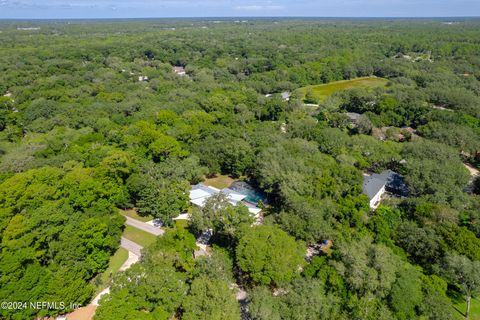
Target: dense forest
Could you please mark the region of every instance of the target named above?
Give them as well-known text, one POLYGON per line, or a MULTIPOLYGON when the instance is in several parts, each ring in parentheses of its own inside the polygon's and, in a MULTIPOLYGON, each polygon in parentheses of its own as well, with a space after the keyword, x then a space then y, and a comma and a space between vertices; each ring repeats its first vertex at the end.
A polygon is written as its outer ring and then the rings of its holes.
MULTIPOLYGON (((353 319, 460 319, 466 315, 466 304, 472 305, 472 319, 480 319, 480 201, 480 178, 468 172, 480 167, 480 20, 302 20, 298 19, 216 20, 176 20, 0 22, 0 301, 57 301, 86 305, 95 296, 97 279, 107 268, 120 243, 125 219, 118 209, 137 208, 139 215, 162 219, 166 233, 143 250, 141 261, 113 277, 110 294, 100 302, 94 319, 262 320, 353 319), (267 195, 262 224, 256 226, 244 206, 233 207, 221 194, 201 209, 190 206, 188 194, 192 185, 221 174, 246 182, 267 195), (404 176, 409 196, 385 198, 375 211, 362 191, 363 173, 378 173, 390 169, 404 176), (385 78, 385 85, 337 90, 321 100, 310 91, 303 95, 297 89, 360 77, 385 78), (212 228, 211 255, 194 259, 196 237, 212 228), (306 260, 306 250, 327 242, 332 245, 306 260), (247 291, 248 299, 238 303, 232 283, 247 291), (189 211, 193 217, 188 224, 177 223, 172 218, 189 211), (176 74, 171 68, 184 66, 186 75, 176 74), (355 125, 347 115, 362 114, 355 125), (292 93, 289 99, 282 98, 281 92, 292 93)), ((68 309, 0 309, 1 319, 27 319, 56 315, 68 309)))

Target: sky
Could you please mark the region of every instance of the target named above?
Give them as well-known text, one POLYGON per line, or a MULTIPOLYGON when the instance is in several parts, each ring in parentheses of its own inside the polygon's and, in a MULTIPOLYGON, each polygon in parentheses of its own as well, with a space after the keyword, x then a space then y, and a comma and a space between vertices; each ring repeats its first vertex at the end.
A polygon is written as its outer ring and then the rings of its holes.
POLYGON ((289 16, 320 17, 442 17, 465 16, 480 16, 480 0, 189 0, 25 0, 0 0, 0 19, 29 18, 136 18, 163 17, 265 17, 272 16, 276 17, 289 16))

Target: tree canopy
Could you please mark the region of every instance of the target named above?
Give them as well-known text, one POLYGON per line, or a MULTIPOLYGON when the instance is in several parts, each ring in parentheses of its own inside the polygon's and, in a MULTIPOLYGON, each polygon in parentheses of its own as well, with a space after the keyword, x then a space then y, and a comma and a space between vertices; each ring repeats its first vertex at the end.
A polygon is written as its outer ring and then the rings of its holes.
MULTIPOLYGON (((96 319, 348 319, 451 319, 459 315, 460 295, 472 304, 472 319, 477 308, 480 249, 479 178, 475 178, 480 166, 480 22, 466 17, 448 22, 438 19, 250 19, 244 21, 233 19, 155 19, 130 21, 0 21, 0 297, 2 301, 58 301, 86 305, 101 288, 98 284, 120 244, 122 233, 131 231, 120 212, 142 220, 161 219, 165 233, 144 249, 139 263, 109 279, 111 293, 102 300, 96 319), (202 182, 222 189, 232 182, 249 184, 245 200, 234 206, 223 192, 209 199, 201 209, 189 201, 191 186, 202 182), (391 170, 402 176, 407 188, 399 192, 389 184, 378 208, 371 208, 364 187, 365 176, 391 170), (210 228, 214 233, 206 247, 197 248, 195 237, 210 228), (246 207, 255 204, 258 192, 262 213, 254 220, 246 207), (175 221, 179 214, 187 214, 191 221, 175 221)), ((2 320, 53 317, 70 310, 30 309, 0 309, 2 320)))

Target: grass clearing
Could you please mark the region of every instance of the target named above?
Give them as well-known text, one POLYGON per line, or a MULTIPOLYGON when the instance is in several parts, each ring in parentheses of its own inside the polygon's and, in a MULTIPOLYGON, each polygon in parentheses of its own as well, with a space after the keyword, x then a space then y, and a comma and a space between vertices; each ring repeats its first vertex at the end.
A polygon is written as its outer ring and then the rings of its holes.
MULTIPOLYGON (((452 300, 454 311, 454 315, 455 319, 460 320, 465 320, 466 303, 463 296, 458 296, 452 299, 452 300)), ((470 308, 471 306, 470 313, 470 320, 480 320, 480 300, 477 296, 477 298, 472 298, 470 308)))
POLYGON ((145 247, 155 242, 157 237, 149 233, 131 226, 130 225, 126 225, 124 230, 123 237, 124 237, 144 247, 145 247))
POLYGON ((231 177, 226 175, 217 175, 217 176, 205 180, 204 183, 205 185, 217 188, 217 189, 221 189, 229 187, 235 180, 231 177))
POLYGON ((111 278, 118 272, 120 268, 125 262, 128 258, 128 251, 125 249, 120 247, 112 257, 111 255, 109 262, 108 267, 100 276, 100 281, 97 287, 96 294, 97 294, 109 285, 111 278))
POLYGON ((132 218, 143 222, 147 222, 153 220, 154 218, 154 217, 150 215, 146 216, 142 216, 137 213, 136 209, 129 209, 125 210, 119 209, 120 213, 125 216, 131 217, 132 218))
POLYGON ((297 89, 297 91, 302 99, 305 99, 307 93, 311 92, 313 98, 321 102, 325 100, 329 96, 336 92, 349 89, 358 88, 369 88, 384 87, 388 83, 387 79, 371 76, 373 77, 365 77, 357 78, 349 80, 338 81, 325 84, 308 86, 297 89))

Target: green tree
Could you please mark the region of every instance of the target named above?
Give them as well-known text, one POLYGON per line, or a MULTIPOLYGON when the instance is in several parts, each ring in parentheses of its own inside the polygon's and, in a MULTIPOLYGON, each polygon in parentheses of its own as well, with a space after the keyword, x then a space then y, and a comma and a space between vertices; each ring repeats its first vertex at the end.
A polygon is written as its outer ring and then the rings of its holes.
POLYGON ((441 278, 435 275, 429 276, 422 276, 422 282, 423 300, 419 308, 420 313, 428 319, 431 320, 445 320, 452 319, 453 317, 451 305, 451 301, 446 294, 448 283, 441 278))
POLYGON ((401 221, 401 212, 392 208, 384 206, 380 206, 375 210, 375 214, 369 218, 367 226, 372 231, 375 241, 382 243, 388 246, 393 244, 392 237, 394 233, 401 221))
POLYGON ((368 295, 372 294, 379 298, 384 298, 388 295, 396 279, 396 275, 401 265, 399 257, 393 254, 390 249, 382 245, 375 245, 370 238, 366 237, 349 243, 340 244, 338 255, 340 261, 332 261, 332 263, 340 275, 344 278, 345 282, 350 289, 358 294, 360 301, 368 295))
POLYGON ((164 126, 169 127, 174 125, 179 119, 178 115, 173 111, 171 110, 167 110, 163 109, 165 110, 159 110, 157 114, 156 123, 161 126, 164 126))
POLYGON ((441 247, 442 239, 434 230, 429 227, 420 228, 413 222, 405 222, 400 224, 395 235, 395 242, 406 251, 415 262, 423 266, 428 266, 434 263, 438 260, 442 253, 441 247))
POLYGON ((237 262, 239 267, 256 283, 281 285, 286 283, 298 275, 300 269, 304 263, 303 257, 305 253, 305 249, 303 243, 297 242, 291 237, 283 231, 274 226, 257 226, 248 229, 239 241, 236 251, 237 262))
POLYGON ((409 266, 406 266, 398 272, 397 278, 392 287, 389 297, 389 302, 398 319, 412 319, 416 318, 416 310, 422 303, 423 296, 421 282, 421 273, 413 267, 409 266))
POLYGON ((453 248, 458 254, 463 255, 467 257, 472 260, 480 261, 480 239, 471 231, 464 227, 460 227, 451 223, 450 225, 438 226, 437 229, 442 236, 448 248, 453 248))
POLYGON ((465 318, 469 320, 471 298, 473 294, 480 292, 480 261, 472 261, 464 256, 447 254, 442 264, 442 272, 449 281, 451 283, 459 287, 465 297, 466 305, 465 318))
POLYGON ((215 246, 212 248, 213 252, 211 256, 205 256, 196 258, 196 264, 194 273, 197 277, 202 275, 207 277, 211 279, 218 279, 228 283, 233 282, 233 278, 234 278, 232 270, 233 266, 233 262, 226 250, 215 246))
POLYGON ((149 153, 155 162, 160 162, 164 161, 169 157, 186 157, 189 153, 185 150, 183 150, 179 142, 175 138, 168 136, 162 135, 149 145, 148 150, 149 148, 149 153))
POLYGON ((367 293, 366 295, 360 296, 355 294, 350 297, 347 304, 347 307, 349 311, 349 319, 353 319, 372 320, 379 319, 383 320, 394 319, 394 316, 387 306, 376 296, 372 293, 367 293))
POLYGON ((419 197, 423 196, 435 203, 448 203, 459 206, 462 200, 463 194, 463 189, 466 185, 468 181, 468 175, 456 151, 444 145, 424 140, 420 140, 415 142, 406 144, 402 153, 407 159, 406 169, 407 173, 405 178, 409 188, 410 195, 419 197))
POLYGON ((140 214, 145 215, 151 215, 162 220, 166 225, 171 225, 172 219, 187 209, 188 205, 188 190, 190 189, 190 185, 185 181, 168 181, 163 179, 159 180, 154 180, 150 178, 146 178, 148 179, 138 194, 138 198, 135 202, 140 214))
POLYGON ((173 229, 167 231, 163 236, 158 238, 156 242, 145 249, 142 255, 142 262, 135 264, 124 272, 118 273, 113 280, 109 295, 101 299, 100 305, 95 314, 95 320, 123 319, 162 320, 171 319, 177 312, 185 300, 189 287, 187 280, 191 278, 191 273, 195 264, 193 257, 193 252, 196 248, 194 236, 184 229, 173 229))
POLYGON ((210 279, 203 276, 193 280, 188 296, 185 299, 182 306, 184 310, 182 317, 185 320, 201 320, 205 319, 220 320, 240 320, 240 307, 235 298, 233 291, 228 287, 228 283, 217 279, 210 279))
POLYGON ((274 294, 267 287, 257 287, 252 290, 251 297, 251 302, 249 305, 249 310, 253 319, 258 320, 269 320, 274 319, 283 320, 296 319, 300 320, 317 319, 343 319, 340 310, 340 300, 336 295, 326 293, 321 279, 311 279, 297 278, 283 290, 274 294))
POLYGON ((235 236, 240 227, 251 225, 254 221, 254 219, 246 207, 240 203, 235 206, 230 203, 227 195, 221 192, 208 198, 203 207, 201 208, 194 208, 191 217, 191 224, 195 230, 202 232, 212 228, 214 232, 223 234, 231 237, 235 236))
POLYGON ((373 128, 373 125, 371 121, 368 117, 367 115, 361 115, 359 119, 358 120, 357 125, 355 129, 359 134, 370 134, 373 128))

